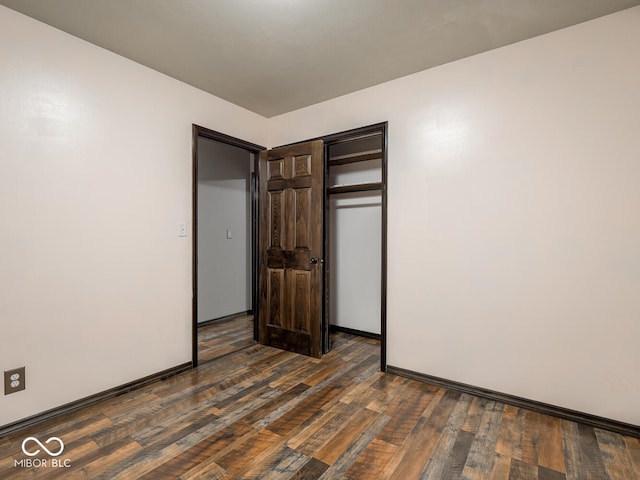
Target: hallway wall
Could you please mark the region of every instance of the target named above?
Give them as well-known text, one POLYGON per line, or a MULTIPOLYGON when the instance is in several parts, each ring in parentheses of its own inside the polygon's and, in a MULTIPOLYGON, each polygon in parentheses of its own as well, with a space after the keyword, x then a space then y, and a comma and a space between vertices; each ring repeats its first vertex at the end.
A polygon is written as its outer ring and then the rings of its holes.
POLYGON ((252 155, 246 150, 199 136, 198 144, 198 322, 220 318, 229 315, 251 310, 251 188, 250 184, 252 155), (231 230, 231 239, 227 238, 227 229, 231 230))

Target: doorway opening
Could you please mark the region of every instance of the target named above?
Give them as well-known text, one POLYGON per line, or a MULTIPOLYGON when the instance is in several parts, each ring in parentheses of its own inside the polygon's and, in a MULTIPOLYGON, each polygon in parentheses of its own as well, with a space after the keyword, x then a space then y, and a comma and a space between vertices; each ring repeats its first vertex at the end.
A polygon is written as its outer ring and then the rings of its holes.
POLYGON ((193 248, 193 302, 192 306, 193 338, 193 366, 212 360, 254 344, 256 336, 254 317, 256 302, 256 250, 257 227, 254 220, 256 216, 256 156, 263 147, 193 124, 193 222, 192 226, 193 248))

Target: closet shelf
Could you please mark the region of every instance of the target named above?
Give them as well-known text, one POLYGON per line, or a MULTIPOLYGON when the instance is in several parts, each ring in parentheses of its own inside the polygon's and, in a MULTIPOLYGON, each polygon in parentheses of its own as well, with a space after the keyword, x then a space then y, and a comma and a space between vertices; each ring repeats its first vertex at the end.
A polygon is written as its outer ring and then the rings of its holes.
POLYGON ((382 190, 382 182, 373 182, 371 183, 363 183, 346 185, 342 185, 327 187, 328 194, 336 194, 369 191, 382 190))
POLYGON ((379 148, 378 150, 346 155, 331 157, 328 160, 328 165, 331 166, 343 165, 353 163, 374 160, 382 160, 382 152, 379 148))

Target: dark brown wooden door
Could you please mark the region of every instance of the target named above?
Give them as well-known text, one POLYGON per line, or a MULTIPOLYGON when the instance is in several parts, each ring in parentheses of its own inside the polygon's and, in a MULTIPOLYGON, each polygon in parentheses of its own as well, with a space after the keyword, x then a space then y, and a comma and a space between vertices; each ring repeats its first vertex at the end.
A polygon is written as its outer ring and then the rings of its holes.
POLYGON ((323 141, 315 141, 261 152, 259 162, 260 185, 259 190, 259 341, 263 344, 316 357, 321 357, 322 302, 323 190, 323 141))

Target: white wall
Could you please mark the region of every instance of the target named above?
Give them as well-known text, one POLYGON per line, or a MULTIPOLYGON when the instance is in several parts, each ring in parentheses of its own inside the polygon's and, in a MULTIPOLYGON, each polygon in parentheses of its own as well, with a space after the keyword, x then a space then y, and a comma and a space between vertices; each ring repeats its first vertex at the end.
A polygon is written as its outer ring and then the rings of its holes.
POLYGON ((198 323, 245 311, 251 310, 251 203, 250 187, 251 163, 251 154, 246 150, 199 136, 198 144, 198 323), (226 238, 228 228, 232 231, 231 239, 226 238))
POLYGON ((191 360, 191 238, 178 238, 178 223, 191 221, 191 127, 194 123, 257 143, 266 143, 266 120, 243 109, 0 6, 0 144, 2 148, 0 156, 0 370, 26 365, 26 391, 0 397, 0 426, 191 360))
MULTIPOLYGON (((380 193, 375 191, 330 195, 329 213, 330 267, 330 294, 329 298, 330 310, 329 321, 333 325, 376 334, 381 334, 381 245, 382 201, 380 193)), ((347 185, 382 181, 382 162, 380 158, 368 161, 329 166, 328 185, 347 185)), ((368 152, 382 152, 382 135, 329 145, 329 158, 368 152)))
POLYGON ((389 120, 388 222, 388 364, 640 425, 640 358, 637 347, 640 336, 640 222, 638 217, 640 165, 640 87, 640 6, 613 15, 393 81, 271 119, 269 145, 277 145, 389 120))
POLYGON ((331 197, 330 204, 330 307, 330 324, 380 335, 381 331, 381 197, 378 192, 364 192, 355 194, 342 194, 331 197))

